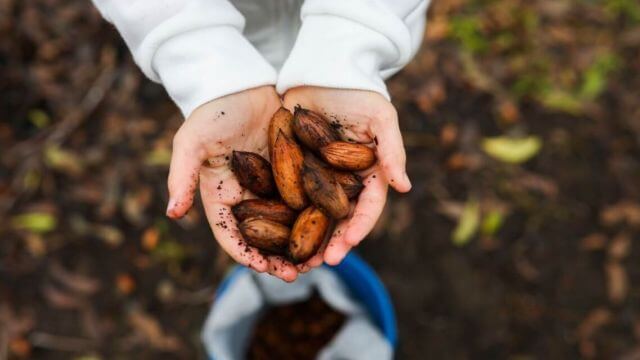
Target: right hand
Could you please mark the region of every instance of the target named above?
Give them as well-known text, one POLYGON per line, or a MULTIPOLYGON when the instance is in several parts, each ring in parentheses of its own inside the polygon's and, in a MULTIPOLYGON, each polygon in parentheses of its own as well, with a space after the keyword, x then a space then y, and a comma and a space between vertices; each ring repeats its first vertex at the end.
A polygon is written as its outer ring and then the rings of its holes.
POLYGON ((281 106, 280 99, 272 86, 263 86, 233 94, 213 100, 200 106, 187 118, 174 137, 173 150, 168 181, 170 199, 167 209, 167 216, 176 220, 185 215, 192 205, 196 187, 199 179, 201 197, 209 224, 218 243, 236 262, 251 268, 258 272, 267 272, 286 281, 294 281, 297 277, 298 272, 295 266, 279 256, 265 256, 254 248, 247 245, 238 229, 236 221, 231 212, 231 207, 245 198, 248 194, 239 184, 230 167, 231 151, 236 150, 255 152, 268 158, 267 131, 271 117, 281 106))

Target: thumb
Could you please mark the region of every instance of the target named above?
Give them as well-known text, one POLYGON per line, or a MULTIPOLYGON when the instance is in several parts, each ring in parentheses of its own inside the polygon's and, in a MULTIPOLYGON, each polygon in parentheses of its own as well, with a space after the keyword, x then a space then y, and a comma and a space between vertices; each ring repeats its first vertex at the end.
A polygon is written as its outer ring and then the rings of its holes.
POLYGON ((192 205, 199 177, 200 168, 204 160, 206 160, 206 155, 204 151, 188 141, 184 142, 179 140, 177 136, 174 139, 172 155, 169 172, 168 180, 169 200, 166 212, 167 216, 174 219, 178 219, 185 215, 192 205))
POLYGON ((397 120, 397 116, 394 111, 393 118, 379 119, 373 124, 372 129, 376 146, 378 159, 383 172, 391 187, 400 192, 408 192, 411 188, 411 183, 406 172, 406 154, 404 148, 401 132, 397 120))

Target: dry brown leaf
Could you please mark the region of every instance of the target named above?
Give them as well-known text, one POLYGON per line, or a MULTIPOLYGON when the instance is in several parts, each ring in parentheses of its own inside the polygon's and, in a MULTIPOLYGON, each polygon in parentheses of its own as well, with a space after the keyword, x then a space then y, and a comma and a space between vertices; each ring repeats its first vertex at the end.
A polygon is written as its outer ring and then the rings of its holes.
POLYGON ((455 124, 451 123, 447 123, 441 128, 440 135, 440 145, 447 147, 454 145, 458 138, 458 128, 455 124))
POLYGON ((581 249, 588 251, 600 250, 604 249, 607 243, 607 238, 604 234, 600 233, 593 233, 588 235, 581 240, 580 245, 581 249))
POLYGON ((613 238, 608 247, 608 256, 613 260, 620 260, 628 256, 631 249, 631 239, 629 235, 630 234, 622 233, 613 238))
POLYGON ((134 310, 129 313, 128 319, 130 324, 138 333, 142 335, 151 346, 157 349, 165 351, 176 351, 180 349, 182 345, 180 341, 177 337, 165 333, 157 319, 154 318, 150 315, 138 310, 134 310))
POLYGON ((155 249, 158 244, 160 236, 159 231, 154 227, 150 227, 143 233, 141 242, 142 244, 143 249, 150 251, 154 249, 155 249))
POLYGON ((607 207, 600 213, 601 222, 606 226, 613 226, 623 222, 625 222, 629 225, 636 227, 640 227, 640 204, 629 201, 622 201, 607 207))
POLYGON ((577 335, 580 340, 590 339, 598 330, 598 329, 607 324, 612 320, 613 316, 610 310, 606 308, 601 307, 592 310, 579 325, 577 329, 577 335))
POLYGON ((437 106, 446 100, 447 95, 443 81, 437 77, 430 80, 419 89, 415 98, 418 108, 423 112, 427 114, 433 113, 437 106))
POLYGON ((615 304, 619 304, 627 297, 629 285, 628 284, 628 276, 624 267, 620 263, 613 261, 605 263, 605 273, 607 281, 607 293, 610 301, 615 304))
POLYGON ((135 290, 136 286, 136 282, 131 275, 125 273, 117 274, 116 281, 116 287, 121 294, 127 295, 131 294, 135 290))
POLYGON ((23 337, 18 337, 10 340, 9 345, 9 349, 11 353, 15 356, 19 358, 28 358, 31 354, 32 348, 30 343, 23 337))

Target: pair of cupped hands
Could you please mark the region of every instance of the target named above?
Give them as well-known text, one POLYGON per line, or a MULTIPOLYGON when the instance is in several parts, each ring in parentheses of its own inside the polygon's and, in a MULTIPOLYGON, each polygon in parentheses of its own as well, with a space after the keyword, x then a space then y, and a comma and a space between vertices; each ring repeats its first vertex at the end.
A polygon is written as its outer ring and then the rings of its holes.
POLYGON ((321 265, 323 261, 331 265, 337 265, 353 247, 359 244, 372 229, 383 210, 389 185, 399 192, 409 192, 411 184, 405 170, 406 158, 395 108, 386 98, 376 92, 304 86, 290 89, 281 100, 273 86, 264 86, 243 91, 213 100, 198 107, 186 120, 175 135, 168 180, 169 198, 167 217, 178 219, 185 215, 192 205, 198 183, 207 219, 220 246, 237 262, 260 272, 267 272, 286 281, 294 281, 299 274, 321 265), (233 150, 256 152, 268 159, 268 127, 272 115, 282 106, 292 111, 297 105, 337 119, 341 125, 340 130, 342 138, 376 147, 377 164, 361 173, 365 187, 359 196, 350 216, 338 223, 330 239, 318 253, 305 263, 295 265, 280 256, 264 255, 244 242, 230 208, 251 195, 240 186, 230 167, 231 154, 233 150))

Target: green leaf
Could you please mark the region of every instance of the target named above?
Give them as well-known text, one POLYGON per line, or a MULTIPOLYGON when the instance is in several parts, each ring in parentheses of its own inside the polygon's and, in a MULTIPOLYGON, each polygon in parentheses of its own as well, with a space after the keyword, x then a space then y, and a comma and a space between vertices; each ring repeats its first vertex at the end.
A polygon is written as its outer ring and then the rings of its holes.
POLYGON ((455 18, 451 22, 450 35, 461 43, 462 48, 473 53, 480 53, 485 51, 489 46, 488 40, 482 31, 480 18, 476 16, 460 16, 455 18))
POLYGON ((148 153, 145 159, 145 164, 151 166, 155 166, 168 167, 170 163, 171 159, 171 152, 169 149, 160 147, 154 149, 148 153))
POLYGON ((483 219, 481 227, 481 233, 484 235, 491 236, 495 234, 499 230, 503 223, 504 217, 502 213, 497 210, 493 210, 486 215, 483 219))
POLYGON ((187 252, 183 245, 177 241, 169 240, 164 240, 159 243, 157 247, 153 251, 152 256, 156 259, 162 261, 175 262, 179 262, 183 260, 186 256, 187 252))
POLYGON ((47 165, 52 168, 62 172, 68 173, 72 175, 78 175, 82 173, 84 169, 82 160, 76 153, 63 149, 58 146, 47 146, 44 151, 44 158, 47 165))
POLYGON ((603 54, 597 58, 593 65, 592 65, 584 72, 582 84, 579 93, 582 98, 589 99, 593 99, 600 95, 605 89, 608 83, 610 73, 617 69, 620 64, 620 60, 613 54, 603 54))
POLYGON ((36 233, 45 233, 51 231, 55 229, 57 225, 57 221, 55 217, 48 213, 36 212, 14 216, 11 220, 11 223, 14 228, 20 230, 25 230, 30 231, 36 233))
POLYGON ((542 141, 537 136, 530 136, 523 138, 513 138, 502 136, 499 137, 485 138, 482 143, 483 150, 489 155, 504 162, 517 164, 525 162, 535 156, 540 150, 542 146, 542 141))
POLYGON ((539 96, 539 99, 543 105, 551 109, 563 111, 572 114, 578 114, 582 111, 584 99, 577 94, 574 94, 565 90, 556 88, 545 89, 539 96))
POLYGON ((27 117, 30 122, 39 129, 45 127, 50 123, 50 119, 47 113, 46 114, 43 110, 37 109, 32 109, 34 110, 30 110, 27 114, 27 117))
POLYGON ((463 246, 467 244, 476 233, 478 229, 480 221, 480 210, 479 203, 474 200, 469 200, 465 205, 456 227, 452 235, 452 241, 457 246, 463 246))

